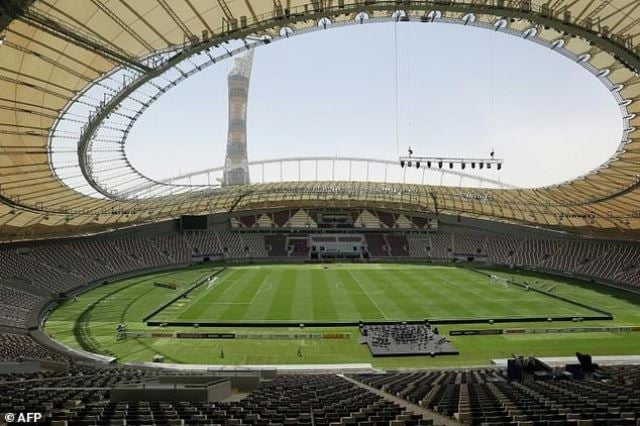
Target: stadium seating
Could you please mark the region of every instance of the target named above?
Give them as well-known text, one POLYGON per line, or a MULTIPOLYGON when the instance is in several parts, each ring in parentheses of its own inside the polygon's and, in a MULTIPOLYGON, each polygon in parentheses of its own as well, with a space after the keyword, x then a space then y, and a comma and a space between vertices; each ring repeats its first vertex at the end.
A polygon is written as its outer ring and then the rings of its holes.
POLYGON ((155 245, 148 239, 142 238, 119 238, 114 240, 115 247, 121 252, 138 261, 146 267, 162 266, 172 262, 166 255, 157 249, 155 245))
POLYGON ((77 276, 48 266, 44 263, 40 263, 27 253, 25 254, 19 254, 15 251, 10 249, 0 250, 0 278, 17 279, 26 281, 29 285, 54 294, 64 292, 84 284, 84 280, 77 276))
POLYGON ((409 256, 416 258, 428 258, 430 254, 431 243, 428 234, 412 234, 407 236, 407 239, 409 251, 409 256))
POLYGON ((282 257, 287 256, 286 240, 286 236, 281 234, 276 234, 272 235, 265 235, 265 243, 268 248, 269 256, 278 257, 282 257))
POLYGON ((532 238, 533 239, 526 239, 512 258, 512 263, 516 265, 539 265, 553 255, 560 248, 563 242, 556 240, 532 238))
POLYGON ((366 233, 365 236, 369 252, 372 257, 385 257, 389 256, 389 253, 387 244, 383 234, 371 233, 366 233))
POLYGON ((553 270, 577 270, 577 268, 588 263, 594 259, 598 258, 604 254, 608 248, 606 244, 598 242, 569 241, 564 244, 550 257, 546 261, 541 262, 541 266, 553 270))
POLYGON ((508 382, 502 369, 477 369, 381 374, 365 374, 351 376, 366 384, 455 419, 465 424, 499 425, 510 424, 533 425, 597 424, 636 425, 640 418, 640 366, 614 366, 601 369, 600 374, 607 379, 587 381, 567 379, 561 375, 559 380, 541 380, 521 382, 508 382))
POLYGON ((21 328, 28 328, 27 320, 32 311, 45 301, 44 297, 40 297, 12 287, 4 286, 0 284, 0 324, 10 326, 21 328))
POLYGON ((384 236, 388 246, 390 250, 391 255, 396 257, 400 256, 404 257, 409 255, 407 238, 404 235, 390 234, 384 236))
POLYGON ((30 253, 37 260, 59 270, 73 274, 76 274, 90 281, 113 274, 113 270, 102 263, 89 258, 75 251, 71 245, 67 244, 48 244, 37 246, 32 249, 30 253))
POLYGON ((337 375, 284 375, 262 383, 257 389, 238 401, 222 402, 120 402, 110 401, 110 388, 120 383, 136 383, 146 378, 161 376, 159 372, 126 368, 103 368, 73 367, 70 374, 30 374, 0 376, 0 412, 14 412, 23 408, 42 413, 46 421, 56 425, 84 424, 89 425, 104 424, 108 425, 143 424, 147 425, 222 424, 298 425, 363 424, 428 425, 432 423, 392 402, 337 375))
POLYGON ((524 381, 507 381, 505 369, 499 368, 453 369, 402 372, 351 374, 346 378, 336 374, 284 374, 272 379, 263 379, 258 388, 241 397, 219 402, 146 402, 117 402, 110 399, 112 387, 122 383, 138 383, 169 374, 187 376, 201 374, 196 372, 173 373, 160 370, 102 366, 75 363, 70 359, 41 347, 27 336, 0 334, 0 359, 4 361, 22 358, 44 359, 69 364, 68 370, 33 373, 0 373, 0 412, 27 410, 41 412, 48 423, 57 425, 88 424, 122 425, 127 424, 172 425, 194 424, 331 425, 428 425, 434 422, 424 418, 427 409, 465 424, 478 425, 557 425, 572 424, 635 425, 640 419, 640 366, 632 365, 601 367, 595 380, 584 381, 570 378, 558 371, 555 379, 524 381))
MULTIPOLYGON (((29 336, 21 334, 5 333, 0 333, 0 362, 11 361, 15 361, 25 359, 44 360, 68 363, 73 361, 71 357, 45 347, 37 342, 29 336)), ((0 374, 0 380, 3 378, 0 374)))
POLYGON ((222 247, 218 238, 214 232, 202 231, 196 231, 194 232, 185 232, 184 237, 186 242, 191 248, 194 256, 211 256, 215 257, 223 255, 222 247))
POLYGON ((509 236, 488 235, 486 242, 485 249, 490 263, 499 264, 511 264, 513 256, 522 244, 524 240, 509 236))
POLYGON ((317 228, 317 224, 309 215, 304 209, 300 209, 291 216, 285 225, 286 227, 291 228, 317 228))
POLYGON ((84 240, 75 240, 71 245, 74 250, 80 253, 84 256, 94 261, 105 265, 115 274, 122 273, 138 269, 142 269, 146 267, 143 259, 138 259, 122 251, 110 240, 90 239, 84 240))
POLYGON ((250 257, 250 255, 239 233, 222 231, 224 232, 217 233, 222 248, 222 252, 225 258, 240 259, 250 257))
POLYGON ((354 222, 354 225, 359 228, 372 229, 376 229, 383 228, 386 226, 379 220, 378 216, 372 213, 368 210, 362 210, 357 218, 354 222))
POLYGON ((396 217, 395 224, 395 228, 406 230, 407 229, 411 229, 415 227, 415 224, 405 215, 397 215, 396 217))
POLYGON ((151 238, 150 241, 160 252, 164 254, 175 263, 179 264, 183 263, 187 263, 191 261, 192 248, 188 245, 182 235, 178 233, 173 233, 151 238))
POLYGON ((310 249, 308 245, 308 241, 307 236, 302 237, 289 237, 286 244, 289 249, 289 255, 292 256, 308 257, 310 249))
POLYGON ((430 258, 434 259, 443 260, 447 260, 452 258, 453 239, 453 234, 446 232, 437 232, 430 235, 431 247, 430 254, 430 258))
POLYGON ((277 212, 272 215, 274 224, 279 227, 283 227, 289 220, 291 216, 291 212, 289 211, 279 211, 281 212, 277 212))
POLYGON ((486 242, 486 235, 478 233, 460 233, 454 235, 454 243, 453 254, 461 256, 474 256, 483 255, 486 242))
POLYGON ((640 287, 640 267, 634 267, 624 271, 620 272, 615 275, 615 279, 621 282, 628 283, 636 287, 640 287))
MULTIPOLYGON (((244 213, 239 216, 230 218, 229 223, 230 228, 236 230, 240 229, 244 230, 266 228, 275 229, 285 231, 299 229, 336 228, 335 223, 322 223, 322 213, 327 213, 331 216, 336 213, 332 211, 320 211, 313 209, 303 209, 294 209, 272 213, 262 213, 258 214, 244 213)), ((338 215, 344 215, 350 217, 337 227, 342 228, 353 225, 357 228, 371 229, 424 230, 435 230, 437 226, 437 219, 421 216, 415 216, 405 213, 394 213, 372 209, 360 209, 358 210, 342 210, 337 212, 338 215)))
MULTIPOLYGON (((640 264, 640 257, 638 253, 638 249, 637 244, 621 244, 617 245, 612 245, 611 249, 604 254, 593 261, 585 264, 578 268, 578 271, 585 275, 609 279, 625 274, 625 272, 631 271, 640 264)), ((632 281, 627 284, 638 285, 640 283, 636 281, 632 281)), ((629 278, 633 279, 633 275, 629 278)))
POLYGON ((379 211, 376 214, 376 215, 380 222, 387 228, 393 228, 395 224, 395 219, 393 214, 391 213, 379 211))
POLYGON ((241 236, 243 241, 249 249, 250 257, 259 259, 262 258, 266 258, 270 255, 267 250, 264 236, 260 234, 244 233, 241 236))

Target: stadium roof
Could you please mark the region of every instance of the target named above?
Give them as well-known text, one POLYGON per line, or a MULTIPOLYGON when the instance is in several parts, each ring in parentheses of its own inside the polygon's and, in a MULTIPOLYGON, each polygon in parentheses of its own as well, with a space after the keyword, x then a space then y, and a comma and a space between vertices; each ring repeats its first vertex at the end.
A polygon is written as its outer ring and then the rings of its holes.
MULTIPOLYGON (((69 233, 167 219, 185 213, 221 212, 265 207, 310 206, 379 206, 458 214, 553 227, 627 231, 640 229, 640 64, 640 3, 636 0, 551 0, 542 2, 522 0, 380 1, 368 0, 36 0, 6 0, 0 3, 0 161, 0 234, 35 237, 62 231, 69 233), (357 182, 313 182, 262 184, 230 188, 206 188, 168 193, 144 199, 119 197, 92 178, 92 159, 86 156, 97 128, 116 116, 127 119, 124 100, 135 103, 134 89, 191 57, 223 47, 226 40, 250 40, 265 43, 303 31, 367 19, 385 18, 469 23, 515 34, 562 50, 606 81, 620 105, 625 125, 624 140, 614 157, 592 173, 562 184, 536 189, 485 189, 357 182), (68 139, 75 162, 52 165, 53 137, 68 139), (64 183, 60 178, 61 168, 73 169, 79 179, 91 186, 94 196, 64 183), (87 95, 89 87, 105 87, 102 99, 87 95), (123 70, 127 72, 118 87, 106 83, 123 70), (68 114, 79 102, 85 106, 86 114, 68 114), (78 131, 66 130, 65 123, 79 123, 78 131)), ((123 152, 127 129, 113 128, 111 136, 112 151, 123 152)), ((137 179, 151 181, 128 164, 126 171, 137 179)), ((142 113, 148 103, 143 101, 135 114, 142 113)))

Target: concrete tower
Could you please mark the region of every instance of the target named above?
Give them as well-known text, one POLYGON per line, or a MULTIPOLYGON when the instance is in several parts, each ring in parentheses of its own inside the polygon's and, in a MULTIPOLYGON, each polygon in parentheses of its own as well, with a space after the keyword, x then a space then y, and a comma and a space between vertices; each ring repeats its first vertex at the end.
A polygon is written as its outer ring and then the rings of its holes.
POLYGON ((228 186, 249 184, 249 174, 247 150, 246 122, 249 85, 254 52, 253 48, 244 55, 235 59, 235 64, 228 76, 228 114, 229 118, 228 125, 228 132, 223 185, 228 186))

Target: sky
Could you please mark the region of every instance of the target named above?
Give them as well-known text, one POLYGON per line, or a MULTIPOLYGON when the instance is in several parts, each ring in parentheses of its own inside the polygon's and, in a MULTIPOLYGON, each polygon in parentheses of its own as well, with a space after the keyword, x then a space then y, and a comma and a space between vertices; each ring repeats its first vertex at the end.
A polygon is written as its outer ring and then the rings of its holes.
MULTIPOLYGON (((387 22, 336 28, 297 36, 256 49, 249 96, 248 123, 248 151, 250 161, 283 157, 316 156, 349 156, 395 160, 411 146, 417 156, 486 157, 492 148, 504 162, 503 170, 476 172, 485 177, 526 188, 554 184, 588 172, 606 161, 617 150, 623 130, 619 108, 604 85, 579 65, 545 47, 508 35, 460 25, 387 22), (396 95, 399 107, 396 121, 396 95)), ((227 100, 226 77, 233 64, 227 60, 198 73, 161 97, 135 124, 127 142, 127 153, 133 165, 148 176, 159 179, 224 164, 227 127, 227 100)), ((460 183, 458 178, 444 183, 455 185, 460 183)), ((399 168, 393 173, 406 173, 399 168)))

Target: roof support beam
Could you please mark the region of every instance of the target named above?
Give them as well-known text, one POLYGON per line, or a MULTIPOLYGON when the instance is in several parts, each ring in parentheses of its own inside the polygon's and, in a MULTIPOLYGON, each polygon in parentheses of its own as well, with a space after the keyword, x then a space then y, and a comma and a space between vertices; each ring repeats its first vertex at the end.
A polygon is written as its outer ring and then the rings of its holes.
POLYGON ((110 9, 100 0, 91 0, 93 4, 110 18, 117 24, 126 32, 148 50, 149 53, 154 52, 155 49, 142 37, 138 34, 129 26, 115 13, 110 9))
POLYGON ((209 34, 209 36, 213 35, 214 31, 202 16, 198 10, 194 7, 191 1, 192 0, 184 0, 184 1, 189 7, 194 14, 196 16, 197 16, 200 21, 204 27, 205 27, 209 34))
POLYGON ((226 2, 226 0, 217 0, 218 3, 226 19, 229 21, 233 20, 234 18, 226 2))
POLYGON ((122 1, 122 5, 126 8, 138 19, 142 22, 161 40, 168 46, 172 45, 172 43, 159 31, 149 23, 149 21, 144 18, 135 8, 130 5, 126 1, 122 1))
POLYGON ((149 67, 141 63, 136 59, 124 53, 111 48, 105 44, 87 37, 81 34, 76 30, 59 21, 57 21, 34 10, 30 9, 19 15, 16 18, 40 30, 90 51, 94 52, 115 63, 144 72, 150 71, 149 67))
POLYGON ((165 0, 157 0, 158 2, 165 11, 182 31, 187 38, 192 42, 198 39, 190 30, 165 0))
POLYGON ((254 21, 254 22, 258 20, 258 18, 256 14, 254 9, 249 0, 245 0, 245 4, 251 15, 254 21))

